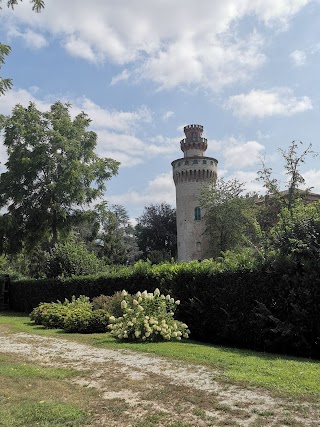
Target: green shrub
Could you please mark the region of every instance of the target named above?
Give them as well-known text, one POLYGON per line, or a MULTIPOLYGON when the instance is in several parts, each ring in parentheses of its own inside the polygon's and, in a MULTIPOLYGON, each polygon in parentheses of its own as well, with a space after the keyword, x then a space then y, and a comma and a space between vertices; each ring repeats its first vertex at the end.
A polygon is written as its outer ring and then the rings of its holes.
MULTIPOLYGON (((94 310, 99 309, 104 309, 109 312, 112 316, 117 317, 121 317, 122 313, 121 303, 123 299, 122 293, 119 291, 110 296, 104 295, 100 295, 99 297, 95 297, 92 302, 94 310)), ((127 294, 127 299, 132 299, 129 294, 128 296, 127 294)))
POLYGON ((145 291, 136 293, 132 299, 126 291, 122 291, 123 298, 121 305, 123 316, 116 318, 112 315, 109 319, 110 323, 109 327, 111 334, 120 340, 141 341, 178 340, 182 338, 188 338, 189 332, 187 325, 174 319, 174 313, 176 306, 180 304, 180 301, 176 301, 168 295, 161 294, 158 288, 152 293, 145 291))
POLYGON ((46 327, 48 329, 52 329, 56 328, 59 329, 63 329, 64 327, 64 321, 69 311, 68 307, 62 304, 57 303, 53 303, 50 308, 49 306, 45 311, 42 316, 42 325, 46 327))
POLYGON ((90 333, 107 332, 107 328, 109 321, 109 313, 105 310, 101 309, 90 311, 84 308, 78 307, 69 311, 69 312, 65 319, 64 324, 64 331, 71 333, 90 333))
POLYGON ((43 319, 48 309, 49 311, 52 306, 52 303, 41 303, 36 307, 34 308, 30 314, 30 318, 34 323, 38 325, 42 325, 43 319))
POLYGON ((79 310, 91 312, 92 310, 92 305, 89 298, 83 295, 78 298, 72 297, 71 302, 67 299, 62 303, 59 301, 55 303, 42 303, 31 312, 30 317, 36 324, 40 324, 48 328, 54 328, 63 329, 65 325, 65 320, 68 315, 75 310, 79 310))

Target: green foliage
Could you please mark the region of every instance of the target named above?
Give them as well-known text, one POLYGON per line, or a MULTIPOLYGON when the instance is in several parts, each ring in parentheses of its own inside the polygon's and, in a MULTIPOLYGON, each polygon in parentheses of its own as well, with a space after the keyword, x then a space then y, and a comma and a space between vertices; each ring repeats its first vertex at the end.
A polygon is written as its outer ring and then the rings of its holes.
POLYGON ((131 299, 126 291, 122 291, 123 299, 121 303, 121 307, 123 312, 122 316, 116 318, 112 315, 109 319, 110 323, 109 327, 111 334, 120 340, 138 341, 181 340, 181 338, 188 338, 190 332, 187 325, 174 319, 175 306, 180 304, 179 300, 175 301, 170 295, 161 294, 158 288, 152 293, 138 291, 131 299))
POLYGON ((69 110, 71 105, 55 102, 48 112, 40 112, 32 102, 27 109, 18 104, 14 109, 12 115, 6 119, 4 129, 5 138, 4 143, 7 149, 8 159, 5 172, 0 175, 0 206, 7 209, 0 222, 0 250, 10 254, 19 252, 24 245, 28 251, 42 240, 57 243, 60 234, 67 233, 78 215, 79 208, 105 193, 105 181, 111 178, 117 171, 119 162, 106 158, 99 158, 95 153, 97 134, 87 130, 91 121, 83 111, 72 120, 69 110))
POLYGON ((168 294, 183 302, 177 307, 176 318, 189 326, 194 339, 220 344, 244 347, 266 351, 320 358, 320 321, 319 317, 320 305, 320 267, 318 262, 297 262, 288 257, 265 262, 258 260, 253 267, 245 254, 235 255, 228 252, 216 261, 206 260, 202 262, 176 263, 165 263, 157 265, 141 261, 133 267, 115 269, 104 275, 65 279, 58 282, 51 280, 13 281, 9 289, 12 308, 23 311, 30 310, 42 301, 47 302, 86 294, 90 298, 101 295, 112 295, 124 287, 131 294, 137 293, 142 286, 150 293, 157 286, 163 294, 168 294))
MULTIPOLYGON (((101 309, 105 310, 113 316, 115 317, 119 317, 123 314, 122 313, 121 303, 123 299, 123 297, 120 291, 118 291, 111 296, 103 295, 93 298, 92 302, 94 310, 98 310, 101 309)), ((126 298, 130 298, 129 294, 126 298)))
POLYGON ((279 215, 277 224, 271 229, 271 244, 275 249, 279 251, 282 256, 289 256, 294 260, 301 262, 305 262, 309 260, 318 261, 320 253, 320 202, 316 202, 308 204, 298 199, 293 202, 290 209, 286 207, 282 209, 279 215))
POLYGON ((132 264, 139 256, 139 251, 133 226, 130 223, 130 219, 128 214, 124 207, 119 205, 112 205, 110 209, 107 209, 105 203, 95 206, 95 208, 98 215, 101 230, 98 236, 98 242, 99 242, 97 251, 100 256, 104 257, 109 264, 132 264))
MULTIPOLYGON (((5 61, 5 56, 9 55, 9 54, 11 50, 10 46, 0 43, 0 70, 5 61)), ((4 78, 0 77, 0 96, 4 94, 5 92, 11 88, 12 84, 12 80, 7 78, 4 78)))
POLYGON ((109 318, 110 316, 107 311, 102 309, 91 311, 80 307, 69 311, 66 317, 64 323, 64 331, 71 333, 100 333, 107 332, 107 327, 109 323, 109 318))
POLYGON ((88 251, 84 242, 77 242, 70 240, 69 241, 55 245, 47 256, 46 275, 48 277, 66 277, 96 274, 104 269, 105 265, 103 261, 97 258, 93 252, 88 251))
POLYGON ((255 239, 255 230, 256 226, 255 213, 255 205, 256 197, 248 194, 243 194, 244 189, 244 185, 235 179, 226 182, 222 179, 219 179, 211 186, 204 188, 201 195, 201 204, 205 211, 205 218, 207 230, 210 235, 210 252, 207 257, 215 257, 219 256, 221 252, 234 249, 248 244, 255 239))
POLYGON ((169 204, 165 203, 147 206, 141 216, 137 220, 138 222, 135 228, 138 242, 139 249, 142 251, 144 259, 150 259, 150 255, 155 262, 161 262, 176 257, 177 252, 176 229, 176 211, 169 204))
POLYGON ((59 301, 55 303, 41 303, 31 311, 30 316, 31 319, 35 324, 42 325, 49 329, 54 328, 63 329, 65 325, 65 319, 71 312, 75 311, 92 312, 92 305, 88 297, 82 295, 78 298, 72 297, 71 301, 65 299, 63 303, 59 301))
POLYGON ((62 303, 58 301, 57 303, 42 303, 32 310, 30 314, 30 318, 35 324, 44 326, 49 329, 54 328, 63 329, 67 332, 74 333, 87 333, 106 332, 110 314, 104 309, 93 310, 93 306, 88 297, 82 295, 78 298, 72 297, 71 302, 67 299, 62 303))

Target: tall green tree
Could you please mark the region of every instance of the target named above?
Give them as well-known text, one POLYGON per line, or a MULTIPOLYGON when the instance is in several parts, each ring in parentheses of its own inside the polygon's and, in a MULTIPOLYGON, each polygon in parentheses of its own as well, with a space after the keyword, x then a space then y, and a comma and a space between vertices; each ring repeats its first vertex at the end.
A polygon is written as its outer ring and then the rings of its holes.
POLYGON ((301 142, 292 141, 287 149, 279 149, 283 159, 283 165, 287 179, 282 190, 280 189, 283 185, 279 179, 275 178, 272 168, 266 166, 265 161, 261 158, 262 168, 258 172, 258 181, 262 182, 266 191, 265 196, 260 198, 258 205, 257 221, 259 222, 261 233, 261 240, 267 252, 270 245, 272 246, 270 239, 270 234, 271 230, 279 220, 283 214, 287 217, 287 213, 291 211, 294 206, 296 201, 300 199, 307 201, 311 189, 302 190, 300 187, 306 183, 301 171, 301 168, 309 156, 316 157, 311 144, 306 145, 301 142))
POLYGON ((112 205, 109 209, 106 204, 101 204, 96 207, 100 225, 100 232, 97 237, 98 247, 98 254, 106 260, 110 264, 130 264, 136 261, 140 254, 137 243, 134 227, 131 225, 129 216, 125 208, 120 205, 112 205))
POLYGON ((255 240, 255 230, 257 225, 255 219, 255 206, 256 196, 244 193, 244 184, 235 179, 227 181, 219 179, 212 185, 204 188, 200 198, 200 202, 205 211, 204 217, 207 229, 210 235, 210 242, 211 256, 214 257, 220 256, 221 252, 238 248, 244 245, 247 245, 255 240))
MULTIPOLYGON (((11 50, 10 46, 0 43, 0 70, 3 65, 4 65, 5 61, 5 57, 9 54, 11 50)), ((8 78, 4 78, 0 77, 0 96, 4 94, 6 91, 12 87, 12 80, 8 78)), ((42 0, 29 0, 32 5, 32 9, 36 12, 40 12, 44 7, 44 1, 42 0)), ((7 3, 7 7, 11 7, 12 9, 18 4, 18 0, 7 0, 6 3, 7 3)), ((0 0, 0 9, 3 2, 3 0, 0 0)))
POLYGON ((0 225, 2 246, 1 250, 10 253, 18 252, 23 244, 30 248, 43 239, 50 240, 53 246, 58 240, 59 234, 69 230, 80 209, 102 195, 106 189, 105 182, 117 173, 119 163, 109 158, 99 158, 95 152, 97 137, 95 132, 88 130, 91 121, 83 111, 72 120, 69 110, 71 105, 55 102, 48 112, 40 112, 32 102, 27 109, 18 104, 14 109, 12 115, 6 119, 4 131, 4 144, 7 150, 8 158, 5 172, 0 175, 0 206, 6 209, 7 213, 2 216, 0 225))
POLYGON ((137 218, 138 223, 135 228, 137 236, 139 249, 141 250, 144 258, 148 258, 155 261, 159 261, 168 260, 177 255, 177 239, 176 216, 176 210, 166 203, 162 203, 160 204, 146 206, 141 216, 137 218))

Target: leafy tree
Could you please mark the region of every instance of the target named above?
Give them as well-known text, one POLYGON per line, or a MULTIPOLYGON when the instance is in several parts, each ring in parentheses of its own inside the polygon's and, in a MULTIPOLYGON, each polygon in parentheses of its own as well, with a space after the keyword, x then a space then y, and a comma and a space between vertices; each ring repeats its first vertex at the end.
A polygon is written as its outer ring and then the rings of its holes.
POLYGON ((177 252, 177 240, 176 217, 176 211, 168 203, 160 203, 162 204, 151 205, 144 208, 144 211, 141 216, 137 218, 138 223, 135 228, 137 236, 139 249, 141 250, 145 259, 148 258, 154 262, 158 262, 169 259, 176 256, 177 252))
POLYGON ((72 238, 63 243, 59 243, 54 246, 47 255, 46 274, 47 277, 69 277, 73 275, 77 276, 93 274, 103 271, 105 266, 102 260, 98 259, 94 253, 87 250, 84 242, 77 242, 72 238))
MULTIPOLYGON (((11 50, 10 46, 0 43, 0 70, 3 65, 5 61, 5 57, 9 54, 11 50)), ((4 78, 0 77, 0 96, 4 94, 6 91, 12 87, 12 80, 7 78, 4 78)), ((40 12, 43 7, 44 9, 44 1, 42 0, 29 0, 32 4, 32 9, 36 12, 40 12)), ((12 9, 18 4, 18 0, 8 0, 7 3, 7 7, 11 7, 12 9)), ((3 1, 4 0, 0 0, 0 8, 1 10, 1 5, 3 1)))
POLYGON ((303 190, 299 187, 306 183, 301 173, 301 167, 305 162, 308 156, 315 156, 310 143, 307 147, 304 147, 302 142, 292 141, 287 150, 279 149, 284 161, 284 168, 288 178, 285 186, 285 190, 281 191, 281 184, 280 180, 273 177, 273 170, 267 166, 262 158, 262 168, 258 173, 258 181, 262 182, 266 190, 266 195, 260 199, 258 205, 257 220, 260 226, 261 236, 261 241, 264 246, 266 252, 273 248, 273 243, 270 239, 270 232, 284 214, 283 220, 287 222, 287 215, 296 205, 296 200, 301 199, 307 201, 310 189, 303 190))
POLYGON ((207 229, 210 233, 211 243, 210 247, 212 256, 216 257, 225 251, 234 249, 254 240, 256 224, 255 217, 255 204, 256 198, 254 195, 244 194, 244 184, 235 179, 227 181, 219 178, 214 184, 203 189, 200 199, 201 204, 205 211, 205 218, 207 229))
POLYGON ((285 191, 280 191, 280 181, 277 179, 272 177, 273 172, 272 168, 267 167, 263 159, 261 159, 262 165, 262 169, 258 171, 258 176, 257 180, 263 183, 263 185, 266 190, 266 197, 269 205, 277 205, 279 208, 287 206, 290 211, 295 199, 303 197, 303 198, 307 197, 309 189, 303 192, 300 188, 305 182, 300 170, 302 164, 306 162, 306 158, 310 155, 314 156, 317 155, 313 152, 311 143, 305 149, 302 142, 292 141, 287 150, 279 149, 280 152, 284 160, 284 168, 288 178, 285 191), (299 147, 302 147, 302 151, 299 153, 299 147))
POLYGON ((18 104, 14 109, 12 116, 6 119, 4 144, 7 150, 8 158, 5 172, 0 175, 0 206, 5 207, 7 211, 0 219, 0 252, 17 253, 25 243, 26 249, 34 247, 37 242, 44 240, 51 241, 52 246, 57 243, 59 235, 70 230, 73 221, 84 205, 90 203, 105 192, 105 181, 117 173, 118 162, 108 158, 99 158, 94 152, 97 141, 97 134, 87 130, 91 120, 82 112, 72 119, 69 112, 70 105, 56 102, 48 112, 41 112, 31 103, 27 109, 18 104))
POLYGON ((139 256, 139 252, 136 238, 134 228, 130 223, 130 218, 125 208, 120 205, 112 205, 110 209, 107 209, 106 204, 101 204, 96 207, 98 214, 101 230, 98 236, 99 247, 98 252, 99 255, 104 257, 108 263, 115 264, 127 264, 136 261, 139 256))
POLYGON ((281 211, 278 222, 271 230, 271 239, 272 247, 279 251, 282 256, 289 256, 295 261, 301 261, 302 259, 319 260, 320 250, 320 202, 306 203, 302 199, 298 199, 289 207, 284 207, 281 211))

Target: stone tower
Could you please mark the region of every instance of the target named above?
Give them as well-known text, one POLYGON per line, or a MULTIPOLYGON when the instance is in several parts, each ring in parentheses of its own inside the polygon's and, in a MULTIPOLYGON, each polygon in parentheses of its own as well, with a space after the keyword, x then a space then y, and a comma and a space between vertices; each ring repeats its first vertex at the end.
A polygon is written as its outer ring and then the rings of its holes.
POLYGON ((203 218, 204 213, 199 204, 199 197, 203 186, 214 182, 217 177, 217 167, 218 161, 213 158, 204 156, 207 146, 207 139, 202 137, 203 129, 201 125, 192 124, 184 127, 185 138, 180 141, 181 150, 183 151, 185 157, 172 161, 173 177, 176 188, 176 204, 178 259, 180 261, 200 260, 208 258, 209 240, 203 218))

